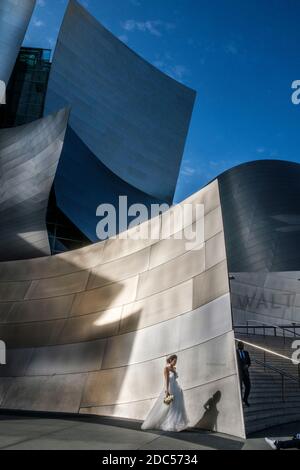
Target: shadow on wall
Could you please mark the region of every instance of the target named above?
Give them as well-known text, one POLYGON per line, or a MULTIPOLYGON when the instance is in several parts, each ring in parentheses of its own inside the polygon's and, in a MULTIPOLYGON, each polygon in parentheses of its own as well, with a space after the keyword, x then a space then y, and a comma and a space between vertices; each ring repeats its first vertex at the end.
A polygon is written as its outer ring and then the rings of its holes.
MULTIPOLYGON (((38 271, 41 265, 44 279, 35 280, 35 263, 30 275, 33 280, 16 282, 2 280, 0 271, 0 338, 5 342, 7 349, 7 364, 0 367, 0 407, 5 409, 79 413, 89 377, 91 373, 100 371, 105 354, 106 339, 118 335, 122 317, 109 314, 122 308, 114 308, 124 293, 123 283, 107 277, 92 274, 93 268, 86 270, 79 264, 69 262, 72 255, 31 260, 39 264, 38 271), (68 277, 78 273, 81 284, 81 288, 68 285, 68 277), (92 275, 93 285, 100 286, 99 296, 96 288, 87 290, 92 275)), ((138 329, 140 313, 136 311, 130 321, 132 332, 138 329)), ((134 342, 134 337, 131 346, 123 354, 124 363, 128 363, 134 342)), ((115 391, 121 391, 126 377, 126 373, 122 381, 111 385, 115 391)), ((101 388, 90 395, 101 397, 101 388)), ((92 253, 97 254, 97 245, 90 248, 92 253)), ((19 272, 16 276, 21 280, 23 273, 19 272)), ((24 279, 29 279, 28 273, 24 272, 24 279)), ((100 254, 102 244, 98 244, 100 254)), ((12 263, 17 269, 18 264, 12 263)), ((11 273, 13 278, 13 267, 11 273)))
MULTIPOLYGON (((104 401, 109 409, 109 414, 113 416, 122 401, 122 388, 127 386, 129 371, 126 366, 130 361, 143 309, 132 309, 130 316, 124 317, 121 306, 124 301, 124 290, 129 288, 124 283, 110 277, 97 274, 97 268, 102 264, 102 250, 105 246, 105 242, 78 251, 48 258, 41 258, 21 263, 4 263, 0 264, 0 338, 5 341, 7 348, 7 365, 0 367, 0 405, 1 409, 79 413, 83 407, 86 413, 90 409, 92 414, 97 414, 97 407, 104 409, 104 401), (131 334, 130 344, 122 350, 122 362, 126 367, 116 367, 116 374, 110 374, 104 363, 111 359, 106 355, 119 353, 108 347, 108 340, 121 334, 121 321, 126 321, 126 332, 131 334), (88 264, 88 259, 93 260, 93 267, 85 269, 88 264), (76 284, 68 277, 78 275, 76 284), (21 280, 16 283, 10 283, 14 277, 21 280), (12 292, 8 283, 14 284, 12 292), (1 281, 1 273, 7 281, 1 281), (30 277, 32 281, 20 281, 30 277), (87 250, 89 255, 87 260, 85 257, 87 250), (25 272, 18 271, 19 266, 25 272)), ((201 429, 216 431, 219 412, 217 406, 221 399, 221 392, 217 391, 204 405, 205 413, 195 427, 201 429)), ((136 387, 145 387, 145 383, 137 380, 136 387)), ((163 366, 160 384, 163 388, 163 366)), ((133 399, 132 406, 136 406, 133 399)))
POLYGON ((204 405, 205 412, 200 420, 195 427, 201 429, 209 430, 213 431, 217 431, 217 423, 219 412, 217 406, 220 401, 222 396, 221 391, 218 390, 204 405))
MULTIPOLYGON (((232 346, 233 339, 228 288, 228 275, 225 263, 217 193, 215 186, 212 191, 203 195, 214 203, 207 207, 213 215, 207 237, 207 243, 197 252, 186 252, 184 244, 173 244, 166 249, 166 242, 136 243, 137 230, 131 230, 131 240, 111 240, 57 256, 10 263, 0 263, 0 338, 6 341, 8 349, 8 365, 0 369, 0 404, 3 409, 94 414, 144 420, 149 408, 159 395, 163 386, 163 368, 166 354, 180 352, 180 367, 185 364, 182 386, 186 393, 188 412, 198 428, 243 434, 243 426, 232 346), (229 408, 238 418, 233 425, 218 404, 222 398, 227 407, 229 397, 229 408), (224 354, 228 355, 228 369, 224 370, 224 354), (205 405, 203 417, 203 403, 212 395, 205 405), (192 362, 196 367, 189 371, 192 362), (210 366, 212 358, 215 369, 210 366)), ((156 220, 153 227, 162 231, 161 220, 156 220)))
MULTIPOLYGON (((126 204, 128 208, 137 203, 142 204, 147 209, 146 214, 140 213, 140 221, 146 221, 151 216, 152 204, 165 205, 169 207, 164 200, 151 196, 129 184, 115 174, 96 157, 70 126, 68 126, 64 145, 58 167, 54 184, 56 201, 57 206, 85 236, 91 242, 99 242, 105 238, 100 232, 96 235, 96 228, 102 218, 98 209, 103 203, 103 210, 108 204, 116 209, 118 215, 121 209, 120 196, 127 197, 126 204)), ((127 215, 120 226, 119 216, 116 218, 115 227, 110 223, 110 237, 123 231, 123 226, 128 227, 135 219, 136 215, 127 215)))
POLYGON ((24 218, 26 221, 30 220, 28 215, 21 214, 15 221, 11 222, 12 209, 10 208, 5 211, 1 211, 1 219, 2 225, 0 233, 1 236, 4 240, 0 249, 0 259, 7 261, 16 261, 20 259, 30 259, 41 257, 49 256, 50 250, 48 238, 45 236, 46 226, 44 222, 45 218, 45 209, 36 210, 36 204, 32 203, 28 208, 29 212, 34 215, 30 224, 30 230, 24 223, 24 218), (19 250, 18 254, 16 256, 16 250, 19 250), (22 253, 22 258, 21 257, 20 253, 22 253), (39 220, 33 220, 34 218, 39 220))

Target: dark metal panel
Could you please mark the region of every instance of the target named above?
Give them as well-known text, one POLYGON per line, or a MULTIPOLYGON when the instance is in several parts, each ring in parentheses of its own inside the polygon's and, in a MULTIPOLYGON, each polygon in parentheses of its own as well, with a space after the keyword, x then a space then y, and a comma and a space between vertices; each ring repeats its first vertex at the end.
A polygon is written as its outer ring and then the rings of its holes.
MULTIPOLYGON (((103 203, 110 204, 115 208, 118 215, 119 201, 119 196, 127 196, 129 206, 136 203, 144 204, 147 208, 150 215, 151 204, 155 203, 160 204, 164 202, 152 197, 130 185, 111 172, 108 168, 100 162, 80 139, 72 129, 68 127, 66 135, 67 145, 64 145, 55 180, 55 190, 57 205, 89 240, 93 242, 99 241, 96 234, 96 228, 100 218, 96 216, 96 211, 98 206, 103 203)), ((117 217, 116 233, 120 232, 119 222, 117 217)), ((127 222, 130 223, 133 219, 128 217, 127 222)))
POLYGON ((296 163, 276 160, 247 162, 224 173, 218 178, 223 215, 227 254, 230 272, 252 271, 291 271, 300 269, 300 165, 296 163))

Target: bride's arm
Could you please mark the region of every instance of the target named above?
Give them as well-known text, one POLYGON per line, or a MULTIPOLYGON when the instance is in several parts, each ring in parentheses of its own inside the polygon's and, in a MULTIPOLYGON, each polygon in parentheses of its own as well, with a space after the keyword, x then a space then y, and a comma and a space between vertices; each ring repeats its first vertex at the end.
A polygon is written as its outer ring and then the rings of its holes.
POLYGON ((167 367, 165 367, 164 371, 165 385, 165 389, 166 395, 167 395, 171 394, 169 392, 169 371, 167 367))

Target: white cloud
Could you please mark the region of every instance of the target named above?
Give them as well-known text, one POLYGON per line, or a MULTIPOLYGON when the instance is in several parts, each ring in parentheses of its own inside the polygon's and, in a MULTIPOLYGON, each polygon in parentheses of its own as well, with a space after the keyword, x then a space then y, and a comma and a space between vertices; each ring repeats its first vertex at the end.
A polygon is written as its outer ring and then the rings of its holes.
POLYGON ((153 62, 153 65, 161 70, 165 73, 170 76, 176 80, 181 81, 183 81, 186 76, 190 74, 190 72, 188 68, 184 65, 180 64, 174 64, 174 60, 170 54, 166 53, 165 53, 163 57, 159 57, 158 55, 157 59, 153 62))
POLYGON ((39 28, 44 26, 45 24, 42 20, 35 18, 33 20, 33 26, 39 28))
POLYGON ((188 166, 184 166, 181 173, 183 173, 181 174, 187 177, 191 177, 196 174, 196 169, 192 167, 188 166))
POLYGON ((233 41, 230 42, 224 46, 224 49, 227 54, 232 55, 237 55, 239 52, 237 44, 233 41))
POLYGON ((52 37, 48 37, 47 40, 48 43, 50 48, 53 48, 55 45, 55 39, 52 37))
POLYGON ((122 34, 124 35, 120 35, 119 38, 122 42, 127 43, 128 43, 129 38, 128 37, 126 34, 122 34))
POLYGON ((125 31, 130 32, 136 31, 143 32, 147 32, 153 35, 158 37, 162 36, 163 31, 169 31, 175 27, 172 23, 166 23, 160 20, 156 20, 138 21, 131 19, 122 23, 122 27, 125 31))
POLYGON ((170 69, 169 74, 176 79, 180 81, 184 79, 185 76, 189 73, 187 68, 183 65, 177 64, 179 65, 175 65, 170 69))
POLYGON ((266 158, 272 158, 276 159, 280 158, 279 155, 279 153, 277 149, 273 149, 262 147, 260 147, 256 149, 256 151, 261 157, 263 156, 266 158))

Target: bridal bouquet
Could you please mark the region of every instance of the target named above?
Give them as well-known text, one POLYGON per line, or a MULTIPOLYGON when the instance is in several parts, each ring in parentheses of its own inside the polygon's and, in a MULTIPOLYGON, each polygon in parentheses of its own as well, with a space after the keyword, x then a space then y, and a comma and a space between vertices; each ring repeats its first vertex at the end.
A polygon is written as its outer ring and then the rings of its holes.
POLYGON ((165 397, 164 402, 166 405, 170 405, 173 401, 174 399, 174 395, 169 395, 165 397))

